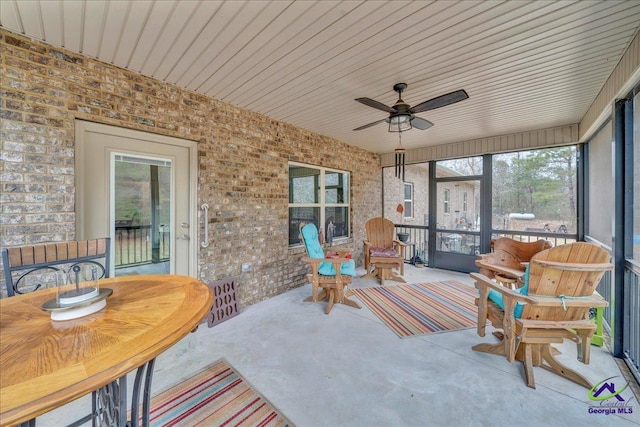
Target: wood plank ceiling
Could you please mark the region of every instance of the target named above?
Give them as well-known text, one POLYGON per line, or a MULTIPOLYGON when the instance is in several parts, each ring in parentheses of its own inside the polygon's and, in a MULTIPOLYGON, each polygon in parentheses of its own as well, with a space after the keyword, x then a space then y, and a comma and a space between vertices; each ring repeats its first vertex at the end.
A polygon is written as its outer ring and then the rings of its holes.
POLYGON ((401 135, 404 148, 414 148, 568 124, 578 124, 638 30, 640 19, 640 1, 354 1, 274 1, 70 0, 3 0, 0 10, 0 25, 9 30, 110 63, 379 153, 392 152, 397 144, 397 134, 388 133, 386 122, 355 132, 353 128, 387 117, 387 113, 355 102, 355 98, 368 97, 392 106, 397 98, 392 86, 400 81, 409 84, 402 98, 410 105, 459 89, 466 89, 471 99, 417 115, 436 124, 427 130, 413 129, 401 135))

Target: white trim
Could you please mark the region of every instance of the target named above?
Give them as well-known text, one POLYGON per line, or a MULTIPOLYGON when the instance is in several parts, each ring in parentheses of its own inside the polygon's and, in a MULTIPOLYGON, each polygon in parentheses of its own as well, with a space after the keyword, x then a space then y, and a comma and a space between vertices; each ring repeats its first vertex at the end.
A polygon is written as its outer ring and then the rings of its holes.
MULTIPOLYGON (((300 167, 317 170, 320 172, 320 176, 319 203, 298 203, 288 202, 287 211, 288 215, 287 224, 290 225, 289 212, 291 208, 301 208, 305 207, 316 208, 320 209, 320 216, 319 221, 321 226, 326 221, 325 214, 325 209, 333 207, 338 208, 347 208, 348 214, 347 235, 334 238, 334 243, 345 241, 351 237, 352 230, 351 229, 352 216, 351 201, 351 172, 343 170, 308 164, 292 161, 288 161, 287 168, 288 184, 291 180, 290 170, 291 166, 300 167), (326 172, 342 174, 346 174, 347 178, 347 190, 344 194, 346 202, 340 203, 326 203, 325 196, 326 189, 324 179, 326 172)), ((300 244, 290 244, 289 248, 297 246, 300 244)), ((288 189, 287 194, 290 195, 290 189, 288 189)), ((323 226, 323 233, 325 231, 323 226)))
MULTIPOLYGON (((198 233, 199 228, 197 203, 198 199, 198 184, 197 141, 183 139, 109 125, 85 121, 76 119, 75 126, 75 148, 76 152, 75 159, 76 235, 77 239, 83 239, 84 219, 79 207, 83 205, 84 184, 83 171, 79 164, 85 153, 85 132, 89 132, 110 135, 187 148, 189 153, 189 221, 191 225, 188 232, 190 237, 189 244, 189 255, 188 269, 190 277, 198 277, 198 260, 199 256, 198 233)), ((144 157, 143 153, 135 156, 144 157)), ((115 245, 111 245, 113 252, 115 245)))

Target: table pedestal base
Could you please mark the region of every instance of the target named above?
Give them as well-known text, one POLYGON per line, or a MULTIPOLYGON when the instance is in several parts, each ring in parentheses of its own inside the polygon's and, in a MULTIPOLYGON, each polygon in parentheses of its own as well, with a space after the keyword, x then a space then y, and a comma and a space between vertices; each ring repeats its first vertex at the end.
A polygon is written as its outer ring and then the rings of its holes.
POLYGON ((131 398, 131 409, 130 413, 131 417, 130 421, 127 420, 128 413, 127 408, 127 394, 126 375, 115 381, 93 392, 92 415, 92 426, 134 427, 140 425, 144 427, 149 427, 149 418, 151 391, 151 383, 155 359, 153 359, 137 369, 134 382, 133 394, 131 398), (141 385, 144 389, 141 402, 140 397, 141 385), (142 403, 142 414, 138 412, 142 403))

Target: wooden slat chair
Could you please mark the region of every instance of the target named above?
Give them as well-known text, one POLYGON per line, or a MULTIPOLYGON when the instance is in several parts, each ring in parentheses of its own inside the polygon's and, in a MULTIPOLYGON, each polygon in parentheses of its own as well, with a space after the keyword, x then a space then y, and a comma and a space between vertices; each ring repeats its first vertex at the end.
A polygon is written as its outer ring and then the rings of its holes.
POLYGON ((2 260, 7 296, 35 291, 41 286, 39 285, 33 288, 26 287, 26 278, 33 274, 41 274, 47 271, 69 270, 72 266, 87 263, 98 266, 101 273, 99 278, 108 277, 110 266, 110 238, 99 238, 88 240, 45 244, 6 248, 2 248, 2 260))
POLYGON ((395 227, 392 221, 383 217, 376 217, 368 220, 365 224, 365 228, 367 236, 367 240, 363 241, 363 248, 365 260, 365 274, 362 278, 376 277, 380 279, 381 285, 388 279, 406 283, 406 280, 402 277, 404 274, 404 261, 406 244, 394 238, 395 234, 395 227), (394 272, 395 268, 398 273, 394 272))
POLYGON ((315 302, 327 298, 328 304, 324 313, 328 315, 336 302, 360 309, 360 305, 345 295, 345 287, 352 283, 352 278, 355 274, 355 262, 346 256, 354 251, 348 248, 336 249, 335 257, 328 258, 324 252, 319 241, 317 227, 312 223, 300 225, 300 239, 304 244, 308 256, 301 258, 311 266, 311 273, 307 277, 312 286, 312 295, 303 301, 308 302, 315 302))
POLYGON ((491 278, 493 278, 506 285, 513 284, 513 288, 522 286, 522 280, 525 270, 523 263, 527 263, 537 253, 541 251, 553 247, 549 241, 541 239, 534 242, 523 242, 505 237, 497 238, 490 241, 491 253, 478 255, 478 259, 474 263, 480 268, 479 273, 491 278))
MULTIPOLYGON (((75 241, 6 248, 2 248, 2 259, 5 284, 8 298, 16 295, 36 291, 41 288, 41 284, 31 287, 26 285, 26 278, 33 275, 41 276, 44 283, 46 274, 56 271, 69 271, 73 266, 87 264, 98 266, 101 278, 109 277, 110 267, 110 238, 100 238, 81 241, 75 241)), ((92 420, 93 414, 97 414, 100 410, 97 405, 97 392, 93 391, 92 396, 92 413, 87 415, 68 425, 67 427, 73 427, 85 424, 92 420)), ((33 419, 23 424, 32 427, 36 425, 37 420, 33 419)))
POLYGON ((480 274, 471 273, 480 294, 476 302, 478 307, 478 320, 477 331, 479 336, 485 336, 485 327, 487 319, 501 332, 493 333, 502 340, 496 344, 477 344, 472 350, 505 356, 510 363, 517 359, 524 363, 526 384, 535 389, 533 366, 541 366, 588 388, 593 387, 584 376, 560 363, 553 354, 558 351, 551 347, 551 343, 561 343, 566 337, 578 344, 578 360, 587 365, 590 360, 590 340, 597 326, 589 319, 590 307, 607 307, 607 302, 594 292, 604 273, 613 268, 607 251, 593 244, 578 242, 545 250, 534 255, 530 260, 528 276, 525 276, 525 286, 517 290, 512 290, 480 274))

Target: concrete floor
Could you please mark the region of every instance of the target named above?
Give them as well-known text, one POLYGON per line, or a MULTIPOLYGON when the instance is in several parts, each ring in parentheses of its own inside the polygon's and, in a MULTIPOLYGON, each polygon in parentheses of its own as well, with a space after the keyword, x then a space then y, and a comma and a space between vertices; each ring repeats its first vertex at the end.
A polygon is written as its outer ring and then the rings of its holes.
MULTIPOLYGON (((324 314, 324 303, 304 303, 303 299, 310 294, 310 284, 243 309, 239 315, 210 329, 205 324, 158 357, 153 382, 154 393, 188 377, 219 358, 224 358, 297 426, 537 426, 589 426, 640 425, 640 405, 631 393, 626 396, 635 413, 626 415, 589 414, 589 407, 596 403, 589 400, 587 389, 539 368, 535 368, 536 391, 525 386, 522 365, 518 362, 510 364, 502 357, 471 351, 473 344, 496 341, 489 333, 483 338, 477 336, 475 328, 401 339, 369 310, 337 305, 329 315, 324 314)), ((623 382, 619 368, 606 348, 592 347, 591 365, 577 363, 575 344, 566 343, 560 346, 561 360, 585 375, 594 383, 616 376, 623 382)), ((37 418, 37 426, 57 427, 77 419, 90 407, 89 399, 84 398, 37 418)), ((473 286, 467 274, 407 266, 404 278, 410 283, 455 279, 473 286)), ((356 278, 352 287, 377 286, 377 280, 356 278)), ((386 286, 397 284, 389 281, 386 286)))

